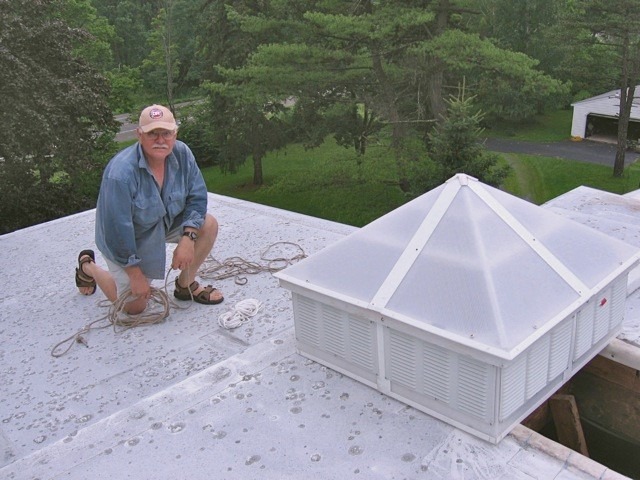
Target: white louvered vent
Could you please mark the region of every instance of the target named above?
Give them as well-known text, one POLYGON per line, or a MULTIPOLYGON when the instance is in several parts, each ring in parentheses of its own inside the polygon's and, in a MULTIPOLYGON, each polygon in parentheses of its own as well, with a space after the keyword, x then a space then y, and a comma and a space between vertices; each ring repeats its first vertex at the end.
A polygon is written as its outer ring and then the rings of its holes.
POLYGON ((457 406, 459 410, 486 421, 492 420, 490 416, 491 410, 489 403, 493 398, 490 392, 490 388, 494 385, 492 373, 493 367, 483 363, 478 362, 468 357, 460 356, 459 358, 457 392, 457 406))
POLYGON ((377 360, 375 329, 374 323, 370 320, 349 314, 344 311, 308 298, 301 295, 293 294, 296 335, 298 341, 316 348, 321 352, 325 352, 354 365, 361 367, 371 373, 375 373, 377 360))
POLYGON ((423 386, 422 393, 446 404, 450 403, 451 373, 452 368, 451 365, 451 353, 445 349, 435 345, 423 343, 423 363, 424 367, 423 374, 423 386))
POLYGON ((345 349, 345 342, 347 339, 344 330, 346 330, 344 323, 344 319, 345 313, 338 310, 332 307, 325 305, 321 307, 322 317, 319 324, 322 325, 323 339, 322 346, 327 351, 341 358, 346 358, 347 353, 345 349))
POLYGON ((387 372, 389 380, 417 392, 425 397, 425 401, 434 400, 483 420, 488 418, 490 414, 489 401, 492 397, 491 393, 495 380, 493 367, 447 350, 436 345, 425 342, 400 332, 388 329, 389 351, 387 372), (455 377, 458 381, 454 382, 455 377))
POLYGON ((602 296, 599 300, 597 295, 594 303, 595 317, 594 328, 593 343, 595 344, 605 337, 609 330, 610 321, 611 305, 610 297, 611 288, 609 288, 604 291, 602 296))
POLYGON ((391 330, 389 332, 389 356, 388 379, 392 381, 414 390, 418 389, 418 375, 417 371, 420 366, 417 360, 418 356, 417 352, 418 346, 416 339, 396 331, 391 330))
POLYGON ((626 276, 623 276, 593 296, 593 301, 585 305, 577 314, 575 339, 576 343, 574 351, 573 360, 578 361, 603 339, 610 337, 611 332, 617 331, 622 322, 626 296, 626 276))
POLYGON ((503 370, 502 375, 501 395, 500 416, 500 420, 503 421, 525 403, 525 383, 524 381, 526 369, 526 358, 522 355, 517 361, 513 362, 503 370))
POLYGON ((610 323, 609 330, 616 330, 622 323, 624 316, 626 296, 627 296, 627 285, 626 276, 621 279, 617 279, 612 286, 612 293, 611 295, 612 299, 610 323))
POLYGON ((593 306, 588 304, 587 308, 583 308, 576 313, 576 333, 575 337, 576 343, 573 358, 575 360, 581 357, 586 353, 593 344, 594 321, 593 306))
POLYGON ((349 351, 347 355, 347 359, 369 371, 375 371, 377 358, 376 353, 376 347, 375 326, 372 321, 351 315, 347 315, 348 323, 348 338, 350 342, 349 351))
POLYGON ((301 341, 315 347, 320 347, 320 323, 318 322, 320 305, 315 301, 300 295, 293 295, 294 305, 294 310, 296 334, 297 338, 301 341))
POLYGON ((548 366, 550 355, 550 336, 545 336, 533 345, 526 353, 527 364, 526 373, 526 400, 530 399, 547 385, 548 377, 548 366))
POLYGON ((551 382, 569 368, 570 364, 570 357, 574 315, 556 327, 550 333, 550 351, 548 377, 547 381, 551 382))
POLYGON ((491 442, 499 442, 511 428, 543 402, 617 334, 624 316, 628 273, 640 263, 640 250, 461 174, 437 188, 408 203, 319 252, 275 274, 293 293, 295 331, 299 352, 383 392, 491 442))
POLYGON ((539 393, 567 369, 569 362, 571 342, 571 323, 567 322, 558 326, 531 346, 524 354, 504 368, 502 372, 500 415, 500 421, 504 421, 520 408, 526 405, 527 401, 539 393))

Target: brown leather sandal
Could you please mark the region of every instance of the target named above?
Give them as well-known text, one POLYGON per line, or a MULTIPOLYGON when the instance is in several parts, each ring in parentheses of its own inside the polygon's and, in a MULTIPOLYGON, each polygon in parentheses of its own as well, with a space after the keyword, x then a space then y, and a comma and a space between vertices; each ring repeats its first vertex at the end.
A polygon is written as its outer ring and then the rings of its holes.
POLYGON ((82 250, 78 256, 78 268, 76 268, 75 277, 76 286, 80 288, 88 287, 93 289, 89 295, 93 295, 96 291, 97 286, 95 280, 84 272, 82 269, 83 264, 93 262, 95 262, 95 254, 93 250, 82 250))
POLYGON ((224 297, 213 300, 210 299, 210 295, 213 291, 217 291, 217 289, 210 285, 203 287, 203 290, 196 295, 192 293, 197 290, 201 285, 196 281, 192 282, 188 287, 183 287, 178 283, 178 279, 176 276, 175 283, 175 287, 174 296, 180 300, 192 300, 198 303, 208 305, 213 305, 221 303, 224 299, 224 297))

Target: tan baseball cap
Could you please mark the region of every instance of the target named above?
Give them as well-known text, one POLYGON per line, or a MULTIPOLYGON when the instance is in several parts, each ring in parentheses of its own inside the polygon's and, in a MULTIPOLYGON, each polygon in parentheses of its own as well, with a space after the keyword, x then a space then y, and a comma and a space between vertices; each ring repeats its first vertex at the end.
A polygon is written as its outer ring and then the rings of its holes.
POLYGON ((161 105, 152 105, 145 108, 141 113, 139 120, 139 127, 141 131, 146 133, 155 129, 176 130, 178 127, 173 114, 168 108, 161 105))

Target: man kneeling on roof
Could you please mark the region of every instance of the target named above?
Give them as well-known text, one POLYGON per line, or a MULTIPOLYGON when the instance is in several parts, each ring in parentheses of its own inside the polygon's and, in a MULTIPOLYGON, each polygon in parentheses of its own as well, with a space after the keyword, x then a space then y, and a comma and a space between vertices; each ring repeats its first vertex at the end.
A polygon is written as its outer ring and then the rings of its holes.
POLYGON ((151 280, 165 278, 166 243, 176 243, 171 264, 172 268, 181 271, 175 280, 175 297, 181 300, 192 300, 204 304, 217 304, 223 301, 223 295, 210 285, 203 288, 195 279, 196 273, 212 249, 218 233, 218 221, 207 212, 207 190, 201 172, 189 147, 176 138, 178 129, 173 113, 163 105, 152 105, 142 110, 137 131, 138 142, 117 153, 109 162, 103 174, 96 210, 95 241, 107 264, 108 271, 95 264, 95 253, 91 250, 84 250, 79 254, 76 272, 76 284, 82 294, 90 295, 96 292, 96 284, 112 303, 127 292, 131 300, 124 306, 128 314, 137 314, 144 311, 151 296, 151 280))

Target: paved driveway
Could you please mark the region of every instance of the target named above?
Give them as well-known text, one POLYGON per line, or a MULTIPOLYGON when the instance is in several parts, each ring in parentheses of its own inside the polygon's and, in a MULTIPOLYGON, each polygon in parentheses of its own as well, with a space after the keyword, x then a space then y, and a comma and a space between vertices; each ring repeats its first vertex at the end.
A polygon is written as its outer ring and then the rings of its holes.
POLYGON ((130 140, 136 139, 135 131, 137 126, 136 120, 132 120, 131 115, 129 114, 121 114, 115 116, 115 119, 121 123, 121 128, 115 139, 120 142, 130 140))
MULTIPOLYGON (((545 143, 529 142, 505 139, 491 138, 486 138, 484 142, 488 149, 492 151, 506 153, 518 153, 529 154, 580 161, 605 165, 613 166, 615 160, 616 150, 616 146, 611 144, 602 143, 586 140, 576 142, 569 139, 557 142, 545 143)), ((638 160, 640 154, 627 150, 625 158, 625 165, 629 165, 638 160)))

